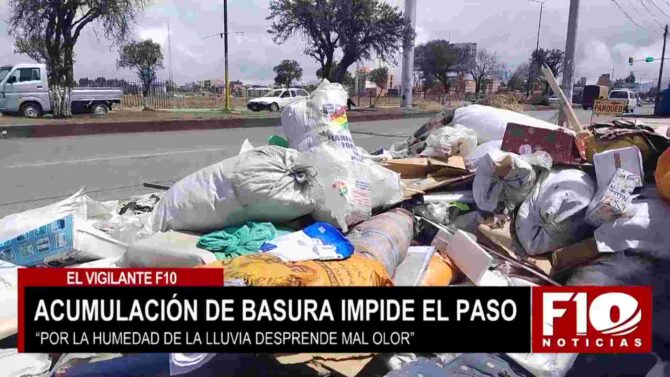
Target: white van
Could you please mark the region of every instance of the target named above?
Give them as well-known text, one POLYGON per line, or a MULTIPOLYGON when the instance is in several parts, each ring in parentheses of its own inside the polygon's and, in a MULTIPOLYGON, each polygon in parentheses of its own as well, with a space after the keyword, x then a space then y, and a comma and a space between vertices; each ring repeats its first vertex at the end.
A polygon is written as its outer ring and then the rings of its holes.
POLYGON ((639 105, 638 100, 636 95, 633 91, 626 89, 617 89, 611 91, 609 95, 609 99, 621 102, 624 102, 624 112, 634 112, 636 107, 639 105))

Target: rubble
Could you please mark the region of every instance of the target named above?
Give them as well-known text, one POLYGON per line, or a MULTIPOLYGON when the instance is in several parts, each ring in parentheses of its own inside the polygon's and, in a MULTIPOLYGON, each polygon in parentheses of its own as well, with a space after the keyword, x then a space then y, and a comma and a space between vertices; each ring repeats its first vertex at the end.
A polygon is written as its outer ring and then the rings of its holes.
MULTIPOLYGON (((324 82, 311 99, 288 106, 281 118, 287 140, 275 135, 268 145, 254 147, 245 141, 240 154, 200 170, 175 183, 164 193, 108 203, 95 202, 81 190, 62 202, 0 219, 1 258, 14 273, 19 266, 52 267, 90 262, 116 267, 172 267, 225 268, 226 285, 273 286, 497 286, 630 283, 622 277, 630 262, 632 271, 649 271, 656 261, 668 258, 670 206, 667 184, 670 140, 643 125, 616 121, 608 128, 598 125, 578 133, 514 112, 478 105, 442 112, 381 157, 360 152, 351 137, 346 118, 346 99, 340 86, 324 82), (18 248, 17 237, 29 237, 38 252, 43 245, 38 236, 55 224, 68 232, 59 248, 44 255, 18 248)), ((436 370, 441 373, 465 367, 478 370, 483 362, 508 375, 565 376, 578 355, 474 354, 427 358, 410 354, 389 358, 395 377, 436 370)), ((273 355, 280 365, 304 365, 318 372, 334 370, 343 375, 356 375, 380 356, 372 354, 273 355)), ((7 289, 2 294, 3 311, 0 319, 15 318, 15 299, 7 289)), ((179 362, 207 363, 213 357, 198 353, 196 358, 172 357, 179 362)), ((35 371, 45 369, 49 357, 35 355, 35 371)), ((5 350, 0 355, 2 361, 19 357, 5 350)), ((8 323, 1 336, 12 335, 12 323, 8 323)))

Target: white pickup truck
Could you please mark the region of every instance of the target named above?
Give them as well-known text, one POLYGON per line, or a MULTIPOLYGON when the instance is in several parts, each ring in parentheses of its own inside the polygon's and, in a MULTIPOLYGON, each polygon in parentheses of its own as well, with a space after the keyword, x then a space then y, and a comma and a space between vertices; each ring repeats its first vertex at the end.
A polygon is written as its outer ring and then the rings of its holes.
MULTIPOLYGON (((12 66, 0 66, 0 113, 18 113, 29 118, 36 118, 51 111, 51 105, 49 88, 47 80, 47 73, 45 64, 19 64, 12 66)), ((73 113, 91 113, 97 115, 103 115, 112 110, 112 104, 120 103, 123 96, 123 90, 119 88, 74 88, 71 94, 71 108, 73 113)))

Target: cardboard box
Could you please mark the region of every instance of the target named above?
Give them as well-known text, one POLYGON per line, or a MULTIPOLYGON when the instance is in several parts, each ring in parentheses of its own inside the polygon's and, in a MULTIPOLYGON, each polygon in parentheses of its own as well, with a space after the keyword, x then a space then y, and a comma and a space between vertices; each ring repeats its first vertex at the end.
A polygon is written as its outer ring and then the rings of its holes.
POLYGON ((466 174, 469 172, 465 166, 464 158, 460 156, 453 156, 447 159, 431 157, 422 157, 399 159, 392 160, 382 163, 383 166, 391 170, 400 174, 402 179, 426 178, 429 175, 442 177, 449 176, 456 176, 466 174))
POLYGON ((588 207, 586 212, 585 221, 593 226, 598 227, 604 223, 613 221, 624 214, 630 203, 632 193, 639 181, 639 177, 623 169, 617 169, 608 186, 598 190, 588 207))
POLYGON ((623 148, 610 150, 594 154, 593 161, 596 172, 598 188, 606 188, 609 184, 617 169, 622 169, 631 173, 639 177, 639 181, 635 187, 642 187, 644 180, 644 172, 642 156, 640 150, 636 147, 627 147, 623 148))
POLYGON ((503 139, 501 150, 522 155, 531 154, 538 151, 544 151, 550 154, 554 163, 572 163, 581 158, 576 143, 574 132, 566 129, 554 130, 522 125, 513 123, 508 123, 503 139))

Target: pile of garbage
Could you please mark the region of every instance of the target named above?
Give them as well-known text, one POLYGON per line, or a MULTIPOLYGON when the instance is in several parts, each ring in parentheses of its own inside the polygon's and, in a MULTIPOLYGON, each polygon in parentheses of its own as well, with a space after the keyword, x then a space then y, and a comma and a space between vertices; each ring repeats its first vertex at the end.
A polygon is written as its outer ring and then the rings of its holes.
MULTIPOLYGON (((3 264, 2 339, 16 332, 16 269, 22 267, 164 267, 225 268, 226 285, 263 286, 491 286, 659 284, 657 268, 667 261, 670 237, 670 139, 641 124, 623 121, 593 126, 580 134, 513 111, 478 105, 442 111, 403 142, 370 153, 356 146, 349 130, 346 114, 347 93, 340 85, 324 81, 309 99, 288 105, 280 116, 286 139, 274 135, 268 145, 254 147, 246 141, 239 155, 189 174, 163 192, 113 202, 97 202, 81 190, 61 202, 0 218, 0 258, 3 264)), ((566 376, 578 357, 571 354, 386 355, 366 354, 312 354, 275 357, 279 365, 304 364, 316 370, 354 376, 379 359, 391 377, 427 373, 437 365, 447 371, 493 364, 500 376, 566 376)), ((55 355, 18 354, 13 349, 0 350, 2 364, 21 366, 10 375, 39 375, 51 372, 65 376, 81 367, 111 360, 93 355, 62 355, 54 365, 55 355)), ((208 354, 171 354, 171 369, 195 371, 198 366, 231 356, 208 354)), ((660 323, 654 330, 661 339, 668 334, 660 323)))
POLYGON ((521 94, 517 93, 505 93, 501 94, 496 94, 490 95, 484 98, 479 104, 496 108, 514 111, 523 111, 526 100, 525 96, 521 94))

